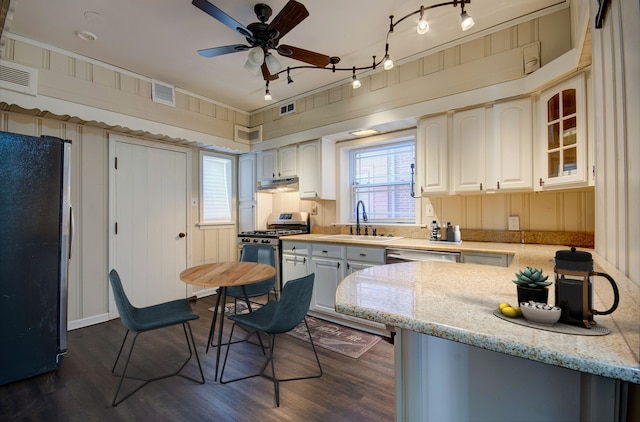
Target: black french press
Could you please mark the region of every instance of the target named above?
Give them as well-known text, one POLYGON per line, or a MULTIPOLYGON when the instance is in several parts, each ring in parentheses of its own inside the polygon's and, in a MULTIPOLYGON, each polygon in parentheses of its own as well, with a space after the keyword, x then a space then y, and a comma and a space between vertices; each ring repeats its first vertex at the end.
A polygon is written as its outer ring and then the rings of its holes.
POLYGON ((560 321, 571 325, 583 326, 590 329, 596 323, 593 319, 593 315, 607 315, 615 311, 619 303, 619 292, 616 283, 608 274, 594 271, 592 256, 588 251, 576 251, 575 247, 570 250, 560 250, 555 253, 555 295, 556 305, 562 309, 560 321), (614 302, 610 309, 603 311, 593 310, 593 276, 601 276, 606 278, 612 286, 614 294, 614 302))

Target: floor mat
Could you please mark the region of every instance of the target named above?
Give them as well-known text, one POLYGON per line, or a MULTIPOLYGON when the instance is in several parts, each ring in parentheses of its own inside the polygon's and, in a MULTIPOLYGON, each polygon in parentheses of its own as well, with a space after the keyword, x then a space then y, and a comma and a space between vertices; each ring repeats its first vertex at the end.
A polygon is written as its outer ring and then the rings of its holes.
MULTIPOLYGON (((306 318, 315 345, 353 358, 358 358, 381 340, 380 336, 364 332, 337 324, 313 317, 307 316, 306 318)), ((299 325, 287 334, 308 342, 309 338, 303 321, 299 325)))

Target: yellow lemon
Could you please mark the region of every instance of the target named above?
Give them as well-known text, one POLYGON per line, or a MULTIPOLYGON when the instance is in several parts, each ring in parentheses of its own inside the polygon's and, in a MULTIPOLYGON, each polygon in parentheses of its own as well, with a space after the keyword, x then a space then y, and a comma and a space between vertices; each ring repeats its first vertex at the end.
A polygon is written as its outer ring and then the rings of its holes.
POLYGON ((499 309, 501 310, 506 307, 508 307, 512 306, 505 302, 501 303, 500 302, 499 309))
POLYGON ((516 307, 512 307, 516 312, 516 316, 519 317, 523 316, 521 309, 519 306, 514 306, 516 307))
POLYGON ((517 317, 517 311, 513 308, 509 306, 508 306, 501 309, 502 314, 508 317, 513 318, 517 317))

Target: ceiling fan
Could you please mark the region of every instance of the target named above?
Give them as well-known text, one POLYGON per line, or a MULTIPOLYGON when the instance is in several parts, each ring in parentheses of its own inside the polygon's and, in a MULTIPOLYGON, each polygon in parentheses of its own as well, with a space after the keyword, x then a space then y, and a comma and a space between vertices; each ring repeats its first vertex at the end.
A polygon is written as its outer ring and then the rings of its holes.
POLYGON ((279 45, 280 39, 310 15, 304 5, 294 0, 290 0, 271 22, 267 23, 272 14, 272 8, 260 2, 253 7, 259 22, 250 23, 246 27, 206 0, 193 0, 192 4, 244 37, 249 45, 239 44, 203 49, 197 51, 202 57, 214 57, 226 54, 249 50, 248 59, 244 67, 256 74, 261 70, 265 81, 278 79, 278 73, 283 68, 269 50, 275 50, 281 55, 318 67, 325 67, 330 64, 335 64, 340 61, 340 57, 333 57, 289 45, 279 45))

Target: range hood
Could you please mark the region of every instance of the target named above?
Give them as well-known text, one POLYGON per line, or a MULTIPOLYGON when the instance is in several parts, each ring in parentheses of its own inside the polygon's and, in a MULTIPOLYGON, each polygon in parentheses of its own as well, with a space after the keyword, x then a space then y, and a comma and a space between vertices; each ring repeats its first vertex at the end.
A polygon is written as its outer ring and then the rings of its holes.
POLYGON ((257 185, 257 189, 259 192, 268 193, 293 192, 297 192, 299 188, 299 178, 296 176, 290 176, 292 177, 275 178, 258 181, 257 185))

